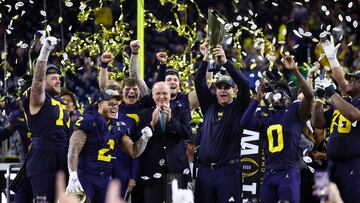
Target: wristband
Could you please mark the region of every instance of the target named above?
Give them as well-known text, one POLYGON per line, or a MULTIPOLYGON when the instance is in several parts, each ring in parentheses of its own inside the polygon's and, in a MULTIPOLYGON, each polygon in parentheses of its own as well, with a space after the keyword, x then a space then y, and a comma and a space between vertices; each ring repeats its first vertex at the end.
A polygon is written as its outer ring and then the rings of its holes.
POLYGON ((307 78, 309 78, 313 79, 313 76, 309 76, 308 74, 307 78))
POLYGON ((108 63, 105 63, 101 61, 100 64, 101 68, 107 69, 108 67, 108 63))

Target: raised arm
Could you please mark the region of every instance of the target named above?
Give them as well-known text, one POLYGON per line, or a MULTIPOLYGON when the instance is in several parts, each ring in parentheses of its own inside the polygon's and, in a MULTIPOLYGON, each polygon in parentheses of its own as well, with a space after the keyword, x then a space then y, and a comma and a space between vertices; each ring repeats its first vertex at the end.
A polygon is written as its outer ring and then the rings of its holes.
POLYGON ((337 58, 337 52, 340 45, 341 44, 334 46, 334 41, 333 36, 330 36, 330 40, 323 41, 322 44, 323 49, 328 60, 330 64, 331 69, 335 79, 338 84, 340 89, 343 94, 347 94, 346 93, 348 82, 345 78, 345 74, 343 69, 340 64, 337 58))
POLYGON ((309 69, 307 79, 306 77, 306 81, 311 90, 313 91, 313 85, 314 75, 317 70, 319 70, 320 66, 320 63, 316 61, 317 62, 314 62, 312 67, 309 69))
POLYGON ((299 106, 298 114, 301 119, 301 120, 305 122, 309 117, 311 112, 311 108, 314 96, 312 89, 309 86, 301 74, 293 58, 293 56, 289 55, 284 55, 282 61, 284 65, 285 68, 291 71, 296 77, 300 84, 301 92, 303 93, 304 97, 301 101, 300 105, 299 106))
POLYGON ((167 66, 166 68, 167 59, 168 57, 166 52, 158 52, 156 55, 156 57, 159 62, 159 70, 157 75, 156 82, 163 81, 165 81, 166 73, 167 66))
POLYGON ((133 40, 135 41, 131 41, 130 46, 131 50, 130 65, 130 77, 135 78, 137 81, 140 91, 140 98, 148 94, 149 90, 145 82, 140 76, 140 67, 138 57, 138 52, 141 45, 139 40, 133 40))
POLYGON ((100 67, 101 66, 99 73, 99 87, 101 91, 108 85, 108 63, 112 61, 113 59, 113 55, 110 53, 103 53, 101 57, 100 67))
POLYGON ((153 134, 151 129, 149 128, 151 127, 146 127, 141 130, 141 132, 142 136, 134 143, 130 138, 130 137, 126 135, 122 136, 121 140, 120 141, 121 146, 126 153, 131 157, 134 158, 138 157, 142 154, 146 147, 148 141, 152 136, 153 134))
POLYGON ((32 83, 31 86, 29 104, 30 113, 33 115, 37 113, 41 108, 45 100, 45 85, 46 71, 46 67, 48 59, 50 53, 54 48, 57 43, 57 39, 54 37, 47 37, 44 41, 38 58, 35 66, 32 83))
POLYGON ((202 112, 205 113, 205 112, 209 106, 211 101, 212 95, 207 85, 206 73, 209 59, 208 54, 208 46, 209 48, 208 42, 208 38, 207 38, 204 43, 200 45, 200 51, 203 55, 203 60, 201 61, 196 73, 195 78, 195 88, 197 96, 202 112))

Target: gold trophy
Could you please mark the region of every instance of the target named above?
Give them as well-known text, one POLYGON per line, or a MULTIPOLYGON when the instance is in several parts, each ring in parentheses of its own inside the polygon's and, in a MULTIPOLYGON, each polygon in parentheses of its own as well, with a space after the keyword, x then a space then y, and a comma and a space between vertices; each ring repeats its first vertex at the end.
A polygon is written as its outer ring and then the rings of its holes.
POLYGON ((225 32, 225 25, 227 22, 226 18, 219 13, 219 12, 212 8, 208 8, 208 26, 209 46, 209 65, 208 69, 209 71, 213 71, 215 70, 217 65, 214 57, 212 51, 218 44, 222 45, 223 43, 225 32))

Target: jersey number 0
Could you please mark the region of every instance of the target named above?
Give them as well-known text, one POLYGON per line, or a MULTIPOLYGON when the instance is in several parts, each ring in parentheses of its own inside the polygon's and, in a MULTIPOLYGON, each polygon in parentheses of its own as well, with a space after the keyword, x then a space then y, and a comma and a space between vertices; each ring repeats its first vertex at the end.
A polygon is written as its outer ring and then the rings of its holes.
POLYGON ((268 127, 267 131, 267 135, 268 141, 269 150, 271 153, 280 152, 284 147, 283 136, 283 132, 282 127, 280 124, 276 124, 268 127), (277 146, 275 146, 274 139, 275 136, 277 139, 277 146))

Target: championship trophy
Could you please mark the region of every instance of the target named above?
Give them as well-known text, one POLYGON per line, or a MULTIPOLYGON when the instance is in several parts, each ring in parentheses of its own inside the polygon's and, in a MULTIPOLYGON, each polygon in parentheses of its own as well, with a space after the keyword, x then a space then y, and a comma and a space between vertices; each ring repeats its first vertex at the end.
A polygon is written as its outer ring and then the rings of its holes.
POLYGON ((226 18, 222 16, 219 12, 212 8, 208 8, 208 27, 209 47, 209 64, 208 71, 215 71, 217 64, 212 52, 214 48, 218 45, 222 45, 223 43, 225 32, 225 25, 227 22, 226 18))

